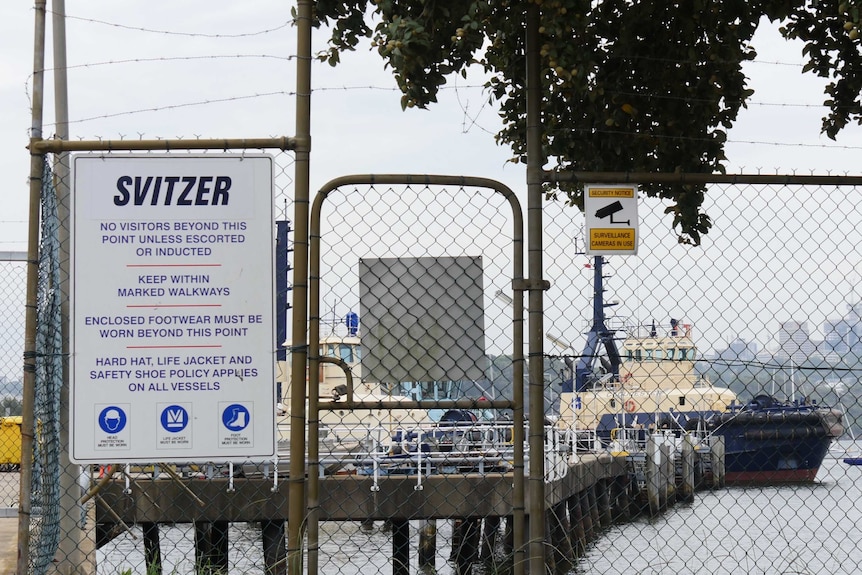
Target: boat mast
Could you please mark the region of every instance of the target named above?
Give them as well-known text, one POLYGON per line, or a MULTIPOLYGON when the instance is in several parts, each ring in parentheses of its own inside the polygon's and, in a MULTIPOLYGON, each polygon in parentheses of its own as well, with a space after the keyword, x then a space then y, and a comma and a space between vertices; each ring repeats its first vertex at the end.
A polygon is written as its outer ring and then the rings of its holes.
POLYGON ((594 360, 599 359, 615 381, 619 381, 619 371, 621 359, 613 338, 614 332, 606 327, 604 308, 614 304, 605 304, 603 297, 604 290, 603 283, 603 265, 604 261, 602 256, 595 256, 593 266, 594 271, 593 292, 593 315, 591 328, 587 335, 584 351, 578 361, 575 371, 575 392, 582 392, 588 388, 593 371, 594 360), (607 357, 599 357, 600 346, 604 347, 607 357))

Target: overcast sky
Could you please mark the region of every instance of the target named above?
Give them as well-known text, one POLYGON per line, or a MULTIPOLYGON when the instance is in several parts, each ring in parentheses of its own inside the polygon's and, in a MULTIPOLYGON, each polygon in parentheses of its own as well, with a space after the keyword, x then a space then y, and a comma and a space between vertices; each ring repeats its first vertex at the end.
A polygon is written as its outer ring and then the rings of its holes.
MULTIPOLYGON (((293 136, 294 112, 295 29, 289 24, 291 2, 260 0, 240 3, 201 1, 171 2, 94 0, 67 3, 70 132, 73 139, 136 138, 293 136)), ((392 79, 377 55, 362 45, 356 53, 345 55, 343 66, 333 69, 323 63, 314 65, 312 185, 316 187, 333 177, 349 173, 406 171, 468 174, 497 178, 515 187, 523 187, 523 168, 506 163, 510 153, 492 140, 500 122, 482 94, 480 76, 471 81, 457 77, 431 111, 401 111, 392 79)), ((755 39, 760 61, 746 68, 756 95, 730 134, 730 170, 858 173, 856 159, 862 146, 862 130, 854 126, 842 134, 837 144, 820 135, 822 81, 801 75, 799 46, 783 42, 772 29, 766 29, 755 39)), ((25 149, 31 120, 30 103, 34 21, 31 1, 5 2, 0 27, 0 180, 0 249, 24 250, 29 158, 25 149)), ((47 75, 44 137, 53 134, 53 85, 47 75)), ((325 46, 325 33, 314 32, 315 51, 325 46)), ((52 47, 49 43, 47 58, 50 67, 52 47)))
MULTIPOLYGON (((70 129, 72 139, 202 138, 294 136, 296 31, 290 24, 291 3, 273 0, 252 0, 240 3, 205 0, 174 2, 94 0, 67 3, 67 47, 70 129)), ((493 141, 500 122, 480 88, 482 78, 454 78, 431 111, 400 110, 400 96, 377 54, 366 49, 370 41, 345 57, 337 69, 317 62, 313 69, 311 189, 344 174, 409 172, 470 175, 496 178, 518 191, 524 188, 524 167, 507 163, 510 153, 493 141)), ((820 134, 823 81, 801 73, 801 45, 784 42, 773 28, 765 25, 754 41, 760 58, 745 68, 755 95, 729 135, 728 168, 730 172, 775 172, 859 174, 862 129, 851 125, 834 143, 820 134)), ((0 37, 0 250, 26 250, 29 157, 26 148, 31 117, 34 12, 30 1, 3 2, 0 37)), ((47 74, 43 137, 53 135, 54 102, 51 74, 47 74)), ((326 33, 314 31, 314 51, 325 47, 326 33)), ((52 60, 49 28, 48 67, 52 60)), ((720 337, 734 335, 729 326, 720 337)))

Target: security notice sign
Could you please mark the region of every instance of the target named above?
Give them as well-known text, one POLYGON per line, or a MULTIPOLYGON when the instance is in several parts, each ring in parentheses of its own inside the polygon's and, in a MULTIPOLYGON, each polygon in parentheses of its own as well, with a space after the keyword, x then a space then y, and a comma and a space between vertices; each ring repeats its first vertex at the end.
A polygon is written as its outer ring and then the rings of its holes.
POLYGON ((605 185, 589 184, 584 187, 584 205, 587 234, 586 241, 586 254, 591 255, 633 255, 637 253, 638 241, 637 185, 605 185))
POLYGON ((125 462, 230 461, 275 455, 273 216, 272 212, 273 162, 269 155, 231 156, 149 155, 77 156, 73 158, 71 286, 71 460, 76 463, 125 462))

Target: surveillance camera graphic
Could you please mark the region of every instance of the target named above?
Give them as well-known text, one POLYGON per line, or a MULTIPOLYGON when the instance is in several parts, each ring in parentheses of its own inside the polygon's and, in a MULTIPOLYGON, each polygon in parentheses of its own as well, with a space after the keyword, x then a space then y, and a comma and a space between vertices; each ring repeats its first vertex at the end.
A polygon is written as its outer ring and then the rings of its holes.
POLYGON ((630 220, 622 221, 615 221, 613 215, 625 209, 620 201, 616 201, 598 209, 595 213, 595 217, 601 219, 608 217, 611 224, 623 224, 630 225, 630 220))

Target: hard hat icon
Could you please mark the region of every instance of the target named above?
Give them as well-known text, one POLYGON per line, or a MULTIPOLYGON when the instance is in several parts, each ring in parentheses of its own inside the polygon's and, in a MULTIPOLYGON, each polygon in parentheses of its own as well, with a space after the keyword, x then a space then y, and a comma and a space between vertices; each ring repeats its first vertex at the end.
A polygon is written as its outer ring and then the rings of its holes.
POLYGON ((111 407, 103 411, 102 416, 102 427, 106 432, 113 433, 120 431, 124 425, 124 415, 119 409, 111 407))

